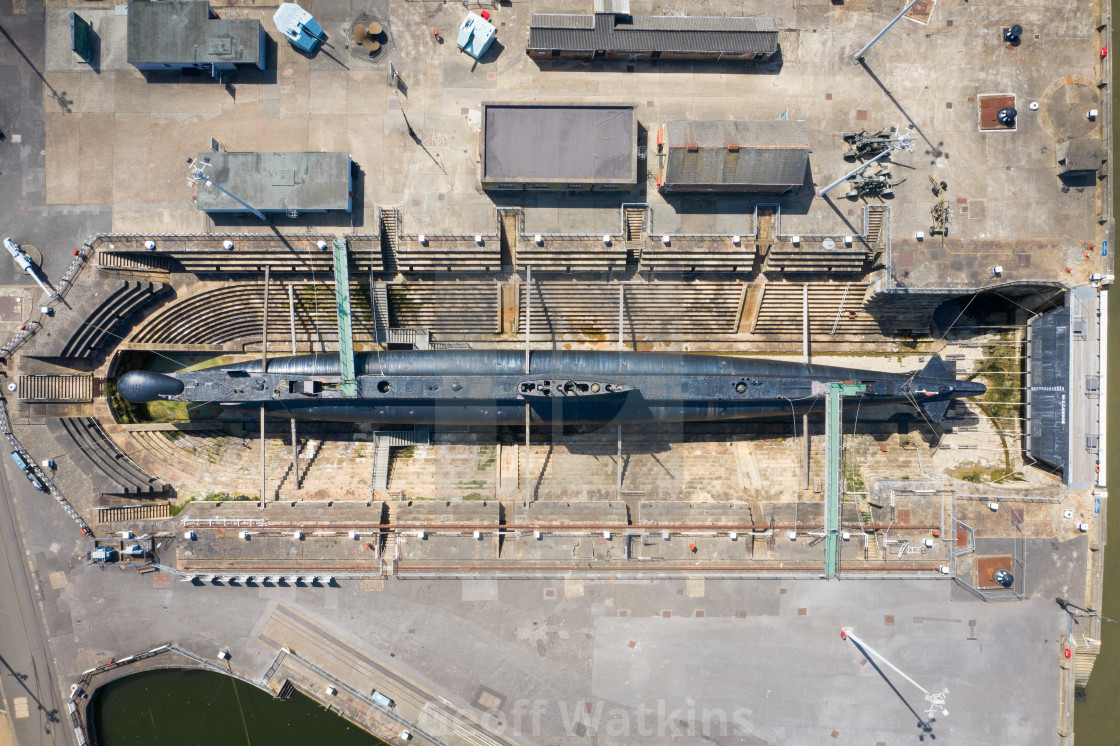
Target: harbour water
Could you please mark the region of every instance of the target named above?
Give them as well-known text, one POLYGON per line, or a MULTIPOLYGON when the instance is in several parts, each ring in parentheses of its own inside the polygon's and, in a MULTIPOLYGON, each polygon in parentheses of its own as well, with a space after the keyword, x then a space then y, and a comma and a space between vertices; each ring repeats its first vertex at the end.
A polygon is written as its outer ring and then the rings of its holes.
POLYGON ((286 700, 275 700, 269 693, 222 674, 205 671, 168 669, 141 673, 114 681, 99 690, 93 702, 97 746, 249 746, 253 744, 330 744, 334 746, 385 746, 383 742, 298 692, 286 700))

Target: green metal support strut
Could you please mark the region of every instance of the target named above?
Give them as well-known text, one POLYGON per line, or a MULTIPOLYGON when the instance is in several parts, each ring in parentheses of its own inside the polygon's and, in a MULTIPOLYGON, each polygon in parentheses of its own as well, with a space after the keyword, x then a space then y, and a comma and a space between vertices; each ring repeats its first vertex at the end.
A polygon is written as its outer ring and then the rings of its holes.
POLYGON ((866 385, 840 382, 829 382, 826 394, 826 458, 825 481, 825 528, 826 540, 825 573, 827 579, 835 578, 838 557, 840 520, 840 492, 842 437, 842 397, 865 394, 866 385))
POLYGON ((358 393, 358 387, 356 377, 354 349, 353 341, 347 244, 345 237, 335 236, 333 242, 333 257, 338 324, 341 379, 341 391, 345 396, 356 397, 358 393))

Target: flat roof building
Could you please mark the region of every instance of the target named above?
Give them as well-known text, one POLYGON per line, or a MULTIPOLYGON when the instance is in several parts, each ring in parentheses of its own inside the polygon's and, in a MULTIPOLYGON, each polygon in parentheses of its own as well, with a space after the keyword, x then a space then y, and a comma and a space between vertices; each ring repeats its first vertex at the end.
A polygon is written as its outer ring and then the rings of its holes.
POLYGON ((631 189, 637 184, 637 120, 634 105, 569 104, 565 103, 483 103, 482 108, 481 161, 481 183, 486 189, 539 189, 588 190, 631 189))
MULTIPOLYGON (((201 168, 207 178, 259 211, 269 213, 351 211, 353 199, 352 169, 349 153, 342 152, 211 152, 198 153, 194 168, 201 168)), ((210 213, 243 213, 251 211, 216 187, 200 180, 195 183, 195 201, 200 210, 210 213)))
POLYGON ((1066 177, 1094 174, 1103 166, 1102 147, 1101 139, 1096 138, 1078 138, 1067 140, 1060 144, 1056 150, 1059 176, 1066 177))
POLYGON ((809 144, 806 125, 803 121, 772 120, 750 121, 702 120, 698 121, 670 120, 658 134, 658 149, 663 155, 658 181, 660 192, 729 192, 782 193, 804 185, 809 160, 809 144))
POLYGON ((653 59, 767 60, 778 51, 777 21, 771 17, 718 17, 630 16, 627 2, 616 0, 597 0, 594 14, 532 14, 530 22, 530 33, 527 51, 530 57, 545 58, 551 57, 653 59))
POLYGON ((127 61, 140 70, 180 70, 185 68, 230 71, 240 66, 254 66, 263 70, 266 62, 265 42, 267 38, 260 22, 255 19, 221 19, 205 0, 129 0, 127 17, 127 61))

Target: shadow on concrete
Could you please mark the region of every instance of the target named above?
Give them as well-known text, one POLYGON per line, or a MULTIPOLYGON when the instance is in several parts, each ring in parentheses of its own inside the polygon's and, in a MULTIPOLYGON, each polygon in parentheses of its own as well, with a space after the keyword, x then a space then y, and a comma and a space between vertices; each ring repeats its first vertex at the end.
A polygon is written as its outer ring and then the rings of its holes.
POLYGON ((935 718, 924 719, 910 704, 906 698, 886 675, 882 669, 864 647, 854 640, 850 640, 861 653, 870 666, 881 676, 884 681, 917 720, 916 728, 920 731, 919 740, 924 741, 927 736, 932 740, 937 739, 933 733, 935 718))
POLYGON ((12 46, 19 55, 41 81, 53 97, 60 108, 67 113, 71 113, 74 99, 68 97, 65 91, 59 91, 49 84, 41 72, 8 32, 1 24, 0 27, 0 33, 12 46))
POLYGON ((19 684, 23 689, 30 700, 34 701, 38 710, 44 714, 50 723, 56 723, 61 722, 58 709, 54 709, 48 710, 44 705, 37 695, 27 684, 28 675, 15 671, 3 656, 0 654, 0 663, 19 684))
POLYGON ((909 126, 924 140, 928 147, 927 155, 935 159, 940 158, 948 159, 949 155, 942 150, 943 141, 934 144, 897 99, 869 67, 865 61, 860 60, 858 64, 862 67, 871 79, 882 91, 903 116, 909 126))

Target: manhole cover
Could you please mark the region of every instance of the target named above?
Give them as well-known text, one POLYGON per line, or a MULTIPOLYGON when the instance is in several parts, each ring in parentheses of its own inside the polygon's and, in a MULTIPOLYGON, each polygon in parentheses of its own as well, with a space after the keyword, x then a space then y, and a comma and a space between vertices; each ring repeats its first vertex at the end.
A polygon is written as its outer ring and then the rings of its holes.
POLYGON ((21 321, 23 317, 22 308, 22 298, 15 296, 0 296, 0 321, 21 321))

